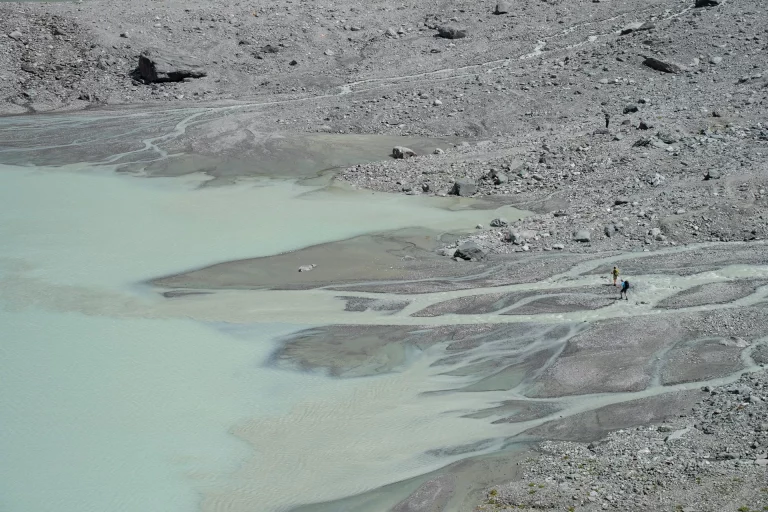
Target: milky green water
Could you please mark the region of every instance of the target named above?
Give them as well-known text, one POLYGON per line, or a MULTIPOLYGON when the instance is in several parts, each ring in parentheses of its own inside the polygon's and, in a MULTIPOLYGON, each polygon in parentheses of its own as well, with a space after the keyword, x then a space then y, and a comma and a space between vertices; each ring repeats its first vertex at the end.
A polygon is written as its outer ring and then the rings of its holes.
POLYGON ((194 312, 163 313, 163 299, 137 284, 157 276, 231 259, 267 255, 374 231, 417 225, 435 228, 470 228, 496 213, 466 209, 468 203, 375 194, 320 190, 283 181, 258 181, 230 187, 198 189, 199 180, 124 178, 108 172, 0 167, 0 323, 3 333, 0 343, 0 419, 0 509, 4 512, 117 512, 239 510, 236 500, 248 495, 249 510, 273 511, 305 503, 341 498, 432 470, 454 459, 424 458, 427 450, 500 435, 489 423, 442 415, 449 408, 462 407, 455 401, 431 400, 420 404, 419 393, 440 388, 439 380, 428 383, 430 357, 404 372, 379 378, 340 381, 317 375, 275 370, 265 365, 278 337, 307 326, 263 322, 243 336, 232 325, 196 320, 194 312))

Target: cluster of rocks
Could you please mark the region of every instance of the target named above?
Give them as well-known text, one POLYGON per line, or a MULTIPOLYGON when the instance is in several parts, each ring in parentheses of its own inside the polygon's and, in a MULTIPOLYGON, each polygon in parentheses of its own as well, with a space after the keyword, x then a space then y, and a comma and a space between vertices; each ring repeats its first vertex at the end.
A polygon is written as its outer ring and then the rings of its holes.
POLYGON ((768 507, 768 376, 764 371, 742 375, 736 383, 720 386, 707 386, 702 389, 702 400, 689 411, 681 411, 680 416, 659 425, 641 427, 613 432, 604 439, 592 443, 542 442, 540 456, 521 463, 523 468, 520 480, 488 490, 486 504, 476 509, 498 511, 518 509, 591 511, 602 510, 673 510, 693 512, 710 510, 763 511, 768 507))
POLYGON ((442 164, 455 153, 461 154, 462 147, 450 149, 446 156, 428 156, 393 164, 372 164, 351 169, 345 175, 358 184, 362 173, 374 182, 370 187, 386 190, 401 188, 410 194, 429 193, 482 197, 505 195, 510 191, 508 203, 539 211, 535 215, 514 223, 507 229, 480 230, 462 241, 474 241, 492 252, 506 252, 568 248, 572 250, 649 250, 655 247, 707 241, 746 241, 764 239, 768 234, 765 228, 767 184, 758 162, 750 162, 751 158, 736 154, 751 130, 725 130, 741 133, 740 137, 713 139, 706 133, 694 136, 678 136, 677 155, 663 173, 652 170, 642 171, 650 163, 633 155, 632 147, 626 148, 596 139, 591 142, 593 158, 571 158, 572 150, 544 146, 538 151, 531 151, 525 161, 512 163, 479 161, 442 164), (718 171, 740 158, 743 162, 738 171, 744 179, 729 191, 721 181, 722 176, 732 171, 718 171), (714 151, 699 152, 710 140, 729 140, 714 151), (627 155, 613 164, 609 151, 627 149, 627 155), (691 164, 705 156, 714 168, 691 164), (388 172, 388 178, 377 178, 377 172, 388 172), (515 236, 521 232, 535 232, 533 236, 515 236), (549 203, 535 204, 541 199, 549 199, 549 203), (456 179, 455 169, 461 169, 456 179))

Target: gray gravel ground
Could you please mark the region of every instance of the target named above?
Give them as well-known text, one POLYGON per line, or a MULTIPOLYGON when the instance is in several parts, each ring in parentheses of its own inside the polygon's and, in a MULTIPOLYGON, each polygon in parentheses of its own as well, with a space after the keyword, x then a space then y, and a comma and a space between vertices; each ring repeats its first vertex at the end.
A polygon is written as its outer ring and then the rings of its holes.
POLYGON ((545 442, 540 445, 541 455, 521 463, 525 470, 519 481, 489 490, 486 502, 475 510, 500 511, 525 509, 590 511, 601 510, 738 511, 768 511, 768 376, 762 372, 744 375, 734 384, 702 389, 702 399, 689 411, 680 411, 678 417, 657 425, 613 432, 601 441, 589 443, 545 442))

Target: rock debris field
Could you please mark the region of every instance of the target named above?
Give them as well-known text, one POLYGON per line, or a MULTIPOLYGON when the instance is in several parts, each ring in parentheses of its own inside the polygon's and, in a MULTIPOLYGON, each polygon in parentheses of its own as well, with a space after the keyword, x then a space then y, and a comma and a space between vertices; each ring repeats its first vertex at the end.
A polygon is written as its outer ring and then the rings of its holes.
POLYGON ((585 444, 551 441, 541 443, 541 456, 525 466, 521 480, 489 491, 486 504, 476 509, 497 511, 526 509, 553 510, 665 510, 692 511, 707 510, 768 511, 768 481, 765 476, 768 465, 768 380, 764 372, 755 374, 745 374, 735 383, 718 387, 705 386, 702 390, 703 397, 689 413, 653 426, 614 431, 602 440, 585 444))
MULTIPOLYGON (((165 121, 180 133, 210 110, 246 108, 262 133, 387 136, 401 141, 372 161, 337 166, 335 185, 405 195, 456 196, 457 203, 485 211, 509 205, 531 213, 518 221, 493 215, 403 262, 404 282, 371 284, 359 276, 361 297, 342 286, 350 313, 377 309, 442 322, 441 315, 530 314, 577 314, 616 305, 603 289, 576 290, 563 286, 558 296, 511 293, 464 295, 416 309, 410 295, 534 282, 593 258, 606 258, 588 275, 606 280, 615 256, 621 256, 622 276, 686 276, 702 273, 702 284, 655 302, 652 287, 639 282, 640 302, 630 290, 631 304, 657 313, 690 308, 703 348, 692 354, 680 348, 657 356, 690 368, 670 378, 648 366, 629 390, 599 379, 580 390, 572 382, 589 378, 570 367, 547 367, 555 384, 536 389, 533 400, 578 393, 642 392, 642 385, 669 386, 731 376, 701 389, 679 389, 684 397, 626 429, 593 411, 594 415, 540 426, 529 433, 539 442, 534 456, 520 462, 518 480, 486 489, 473 507, 477 510, 574 510, 768 511, 768 382, 766 375, 765 275, 751 276, 768 264, 768 14, 764 0, 548 0, 423 2, 221 1, 87 0, 75 3, 0 3, 0 115, 17 115, 85 110, 93 112, 190 109, 191 114, 165 121), (705 276, 735 265, 732 275, 706 283, 705 276), (436 141, 416 150, 414 139, 436 141), (398 293, 380 300, 369 295, 398 293)), ((590 345, 589 361, 606 357, 601 339, 563 343, 557 357, 580 364, 579 351, 590 345)), ((415 512, 449 509, 436 500, 406 501, 394 510, 415 512)), ((622 333, 628 343, 648 326, 628 313, 623 320, 635 330, 622 333)), ((322 274, 324 266, 307 261, 298 279, 322 274)), ((156 140, 181 150, 160 128, 156 140)), ((564 280, 586 278, 575 271, 564 280)), ((665 331, 653 341, 674 335, 665 331)))

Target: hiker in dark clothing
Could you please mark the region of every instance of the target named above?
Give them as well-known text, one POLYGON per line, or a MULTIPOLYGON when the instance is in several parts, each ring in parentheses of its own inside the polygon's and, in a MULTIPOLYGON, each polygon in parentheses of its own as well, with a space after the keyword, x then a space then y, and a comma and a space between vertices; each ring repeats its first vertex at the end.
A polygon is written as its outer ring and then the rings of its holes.
POLYGON ((630 282, 626 280, 622 280, 621 283, 621 288, 619 301, 622 297, 624 298, 628 301, 627 293, 630 286, 630 282))
POLYGON ((605 126, 607 130, 609 128, 610 118, 610 114, 606 112, 604 113, 605 121, 605 126))

